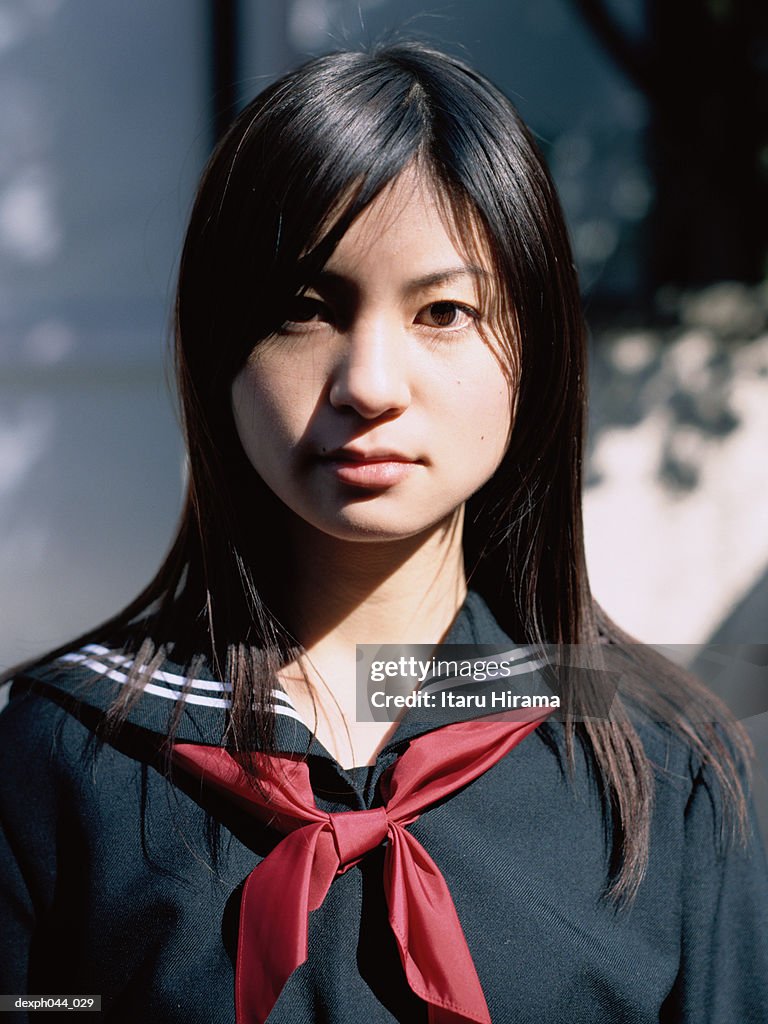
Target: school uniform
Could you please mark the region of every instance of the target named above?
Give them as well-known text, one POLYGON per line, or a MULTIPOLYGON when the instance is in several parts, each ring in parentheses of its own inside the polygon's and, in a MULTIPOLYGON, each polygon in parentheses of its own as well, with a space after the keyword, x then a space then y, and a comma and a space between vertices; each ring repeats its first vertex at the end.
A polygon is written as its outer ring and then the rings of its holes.
MULTIPOLYGON (((94 729, 126 679, 117 654, 95 645, 20 676, 0 720, 0 993, 100 994, 105 1022, 235 1024, 233 994, 243 882, 283 837, 237 802, 189 777, 166 778, 159 751, 184 683, 183 669, 169 661, 158 670, 114 742, 97 747, 94 729)), ((768 875, 759 836, 718 852, 719 798, 686 746, 660 725, 644 724, 640 732, 657 777, 649 868, 633 906, 619 911, 603 897, 609 872, 603 809, 588 758, 577 748, 575 778, 568 780, 560 724, 549 719, 475 780, 427 810, 406 829, 431 856, 447 884, 494 1024, 652 1024, 753 1024, 768 1021, 768 875)), ((383 883, 385 844, 379 845, 333 881, 321 905, 309 915, 308 959, 291 974, 273 1006, 269 1024, 427 1022, 427 1006, 408 986, 389 921, 383 883)), ((276 742, 282 754, 306 754, 316 807, 330 814, 381 807, 380 781, 417 738, 441 727, 416 712, 407 712, 371 767, 344 770, 310 734, 284 694, 276 694, 276 742)), ((176 743, 218 748, 226 726, 228 696, 225 686, 203 670, 183 701, 176 743)), ((445 642, 513 648, 478 595, 471 592, 445 642)))

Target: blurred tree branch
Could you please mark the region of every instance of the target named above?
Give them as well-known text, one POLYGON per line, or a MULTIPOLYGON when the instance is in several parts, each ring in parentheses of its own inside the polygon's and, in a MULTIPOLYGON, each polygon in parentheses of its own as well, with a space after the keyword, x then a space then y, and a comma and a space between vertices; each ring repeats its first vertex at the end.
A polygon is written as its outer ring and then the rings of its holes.
POLYGON ((755 282, 765 276, 768 233, 768 4, 747 0, 644 0, 645 30, 642 39, 635 38, 620 22, 607 0, 573 0, 575 8, 616 64, 649 102, 651 119, 648 135, 649 163, 655 182, 655 202, 652 215, 649 284, 700 285, 723 278, 755 282))
POLYGON ((574 0, 575 5, 594 34, 619 67, 643 93, 650 94, 653 88, 649 65, 650 54, 644 44, 632 38, 622 26, 603 0, 574 0))

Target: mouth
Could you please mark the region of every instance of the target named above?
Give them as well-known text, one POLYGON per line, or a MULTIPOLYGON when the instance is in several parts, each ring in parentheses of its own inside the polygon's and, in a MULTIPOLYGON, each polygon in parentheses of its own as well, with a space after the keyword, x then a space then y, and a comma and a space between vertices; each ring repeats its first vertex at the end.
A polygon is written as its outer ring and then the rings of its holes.
POLYGON ((412 474, 421 463, 420 460, 398 451, 381 449, 361 450, 349 447, 343 447, 321 456, 320 463, 331 472, 339 482, 360 488, 376 490, 389 488, 402 481, 412 474))

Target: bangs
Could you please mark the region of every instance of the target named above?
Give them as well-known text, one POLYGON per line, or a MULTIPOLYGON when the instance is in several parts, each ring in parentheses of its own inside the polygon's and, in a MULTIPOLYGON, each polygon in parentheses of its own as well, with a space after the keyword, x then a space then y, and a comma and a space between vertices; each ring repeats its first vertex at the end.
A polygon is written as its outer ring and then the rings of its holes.
MULTIPOLYGON (((216 260, 220 307, 230 311, 230 341, 248 346, 277 329, 285 305, 318 273, 356 217, 391 183, 426 145, 430 134, 429 117, 410 73, 381 62, 371 65, 368 55, 351 53, 318 60, 298 83, 284 84, 260 97, 245 111, 231 129, 231 153, 226 161, 226 183, 210 233, 214 244, 208 254, 216 260), (237 324, 248 324, 248 337, 238 338, 237 324)), ((239 359, 247 354, 239 344, 239 359)))

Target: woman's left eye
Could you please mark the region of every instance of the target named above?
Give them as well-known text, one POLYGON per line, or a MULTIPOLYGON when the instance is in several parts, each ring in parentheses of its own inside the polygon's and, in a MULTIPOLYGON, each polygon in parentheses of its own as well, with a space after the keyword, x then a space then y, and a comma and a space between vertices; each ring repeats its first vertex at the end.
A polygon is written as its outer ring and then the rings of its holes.
POLYGON ((432 303, 420 310, 416 318, 416 322, 426 326, 439 329, 458 330, 467 327, 470 323, 479 319, 478 311, 469 306, 457 302, 444 300, 432 303))

